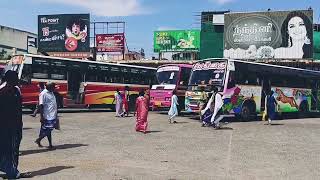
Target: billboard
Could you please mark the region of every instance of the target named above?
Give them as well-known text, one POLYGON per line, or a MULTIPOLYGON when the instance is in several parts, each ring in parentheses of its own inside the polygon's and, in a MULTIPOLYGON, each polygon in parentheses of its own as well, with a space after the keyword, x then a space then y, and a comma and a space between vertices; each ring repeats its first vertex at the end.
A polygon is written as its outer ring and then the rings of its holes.
POLYGON ((56 15, 38 15, 38 51, 47 53, 51 55, 56 56, 72 58, 82 58, 89 57, 90 53, 90 42, 89 38, 90 32, 90 14, 60 14, 56 15))
POLYGON ((224 41, 224 58, 245 59, 292 59, 313 58, 313 29, 312 25, 313 21, 313 10, 300 10, 298 11, 286 11, 243 13, 229 13, 225 14, 224 41))
POLYGON ((97 51, 100 52, 123 52, 125 49, 125 38, 124 33, 118 33, 114 34, 100 34, 96 35, 96 39, 97 51))
POLYGON ((173 30, 171 31, 155 31, 154 34, 154 52, 169 52, 188 51, 199 51, 200 47, 200 30, 173 30))

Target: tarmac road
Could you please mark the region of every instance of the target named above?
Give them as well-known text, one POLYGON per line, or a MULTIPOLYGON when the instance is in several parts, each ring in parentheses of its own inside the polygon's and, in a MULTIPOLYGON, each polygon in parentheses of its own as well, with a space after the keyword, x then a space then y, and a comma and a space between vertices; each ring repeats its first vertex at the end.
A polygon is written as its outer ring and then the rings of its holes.
MULTIPOLYGON (((33 118, 28 115, 24 115, 24 127, 23 138, 21 147, 20 170, 32 172, 34 179, 107 179, 125 180, 146 179, 173 180, 198 179, 221 179, 226 180, 241 179, 245 180, 266 179, 299 179, 320 179, 320 119, 279 120, 272 126, 262 125, 266 122, 259 121, 253 122, 237 122, 226 124, 222 130, 215 130, 211 128, 202 128, 198 121, 185 117, 177 117, 178 124, 168 124, 166 115, 153 112, 149 114, 149 134, 136 133, 134 129, 135 124, 134 117, 119 119, 114 117, 114 112, 87 112, 85 113, 61 113, 61 131, 53 131, 53 139, 57 149, 49 152, 44 148, 40 149, 33 143, 39 132, 39 120, 33 118)), ((42 144, 48 145, 45 139, 42 144)))

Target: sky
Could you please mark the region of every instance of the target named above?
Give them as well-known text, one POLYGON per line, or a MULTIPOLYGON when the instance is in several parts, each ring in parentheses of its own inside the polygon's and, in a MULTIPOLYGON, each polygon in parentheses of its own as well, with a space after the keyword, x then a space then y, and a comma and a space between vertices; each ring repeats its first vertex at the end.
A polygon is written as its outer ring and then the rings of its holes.
POLYGON ((190 29, 200 29, 200 18, 199 16, 202 11, 215 11, 230 10, 233 12, 264 11, 269 8, 272 10, 287 10, 306 9, 311 6, 314 10, 314 23, 320 23, 320 0, 0 0, 0 25, 7 26, 35 33, 37 33, 37 15, 56 14, 90 13, 91 17, 91 21, 124 21, 126 24, 126 39, 129 50, 139 50, 143 47, 148 58, 154 56, 153 49, 153 32, 157 30, 190 29))

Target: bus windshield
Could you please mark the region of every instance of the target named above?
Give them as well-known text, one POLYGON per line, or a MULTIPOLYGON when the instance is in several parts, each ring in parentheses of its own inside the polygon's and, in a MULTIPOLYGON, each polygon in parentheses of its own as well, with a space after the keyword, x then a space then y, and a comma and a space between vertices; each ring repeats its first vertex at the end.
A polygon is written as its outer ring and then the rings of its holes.
POLYGON ((194 65, 190 79, 189 84, 189 86, 206 85, 223 86, 225 76, 226 68, 226 63, 228 62, 216 62, 206 61, 204 62, 200 62, 194 65))
POLYGON ((180 68, 176 66, 167 66, 165 67, 161 67, 158 69, 156 74, 159 84, 176 84, 178 80, 179 72, 179 70, 180 68))

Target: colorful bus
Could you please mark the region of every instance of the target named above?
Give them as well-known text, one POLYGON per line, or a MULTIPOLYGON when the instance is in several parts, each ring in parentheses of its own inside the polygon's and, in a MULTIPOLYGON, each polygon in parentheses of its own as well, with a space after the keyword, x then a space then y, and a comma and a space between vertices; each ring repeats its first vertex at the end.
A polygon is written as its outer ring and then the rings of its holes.
POLYGON ((274 96, 278 104, 277 112, 286 113, 298 112, 300 114, 319 110, 318 91, 320 76, 320 71, 316 71, 290 67, 266 64, 226 59, 207 59, 194 64, 190 78, 188 90, 186 93, 186 110, 190 112, 198 112, 199 108, 198 104, 200 94, 200 90, 204 90, 209 94, 213 87, 217 87, 223 95, 224 104, 223 111, 226 115, 243 117, 242 119, 247 120, 254 118, 257 114, 262 112, 265 108, 265 97, 271 90, 275 92, 274 96))
POLYGON ((14 70, 18 72, 21 83, 21 90, 23 98, 23 106, 32 108, 35 107, 38 102, 38 97, 40 89, 39 86, 40 83, 52 82, 56 83, 56 89, 62 100, 65 107, 91 107, 97 105, 102 105, 112 107, 115 91, 118 89, 123 92, 125 88, 129 88, 129 105, 134 108, 134 103, 140 90, 149 90, 151 86, 155 81, 156 68, 143 67, 139 66, 117 64, 82 60, 70 59, 36 55, 25 55, 23 56, 14 56, 6 66, 6 70, 14 70))
POLYGON ((159 67, 157 70, 156 76, 158 81, 158 85, 153 85, 150 91, 150 105, 152 109, 169 108, 170 108, 171 102, 171 98, 173 90, 176 90, 180 106, 178 107, 183 107, 180 110, 184 108, 185 96, 185 92, 186 92, 189 79, 192 67, 192 65, 184 64, 167 64, 169 65, 164 65, 159 67))

